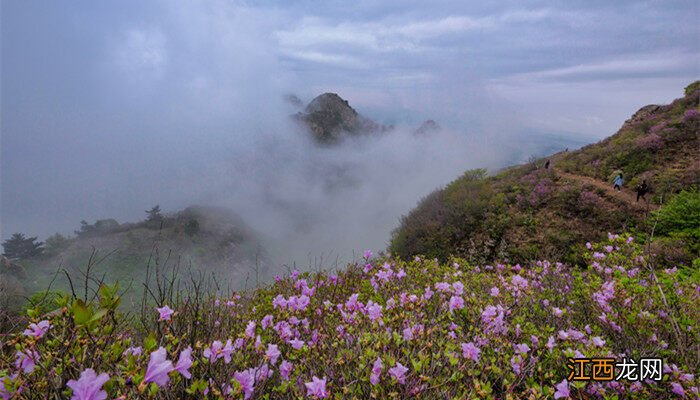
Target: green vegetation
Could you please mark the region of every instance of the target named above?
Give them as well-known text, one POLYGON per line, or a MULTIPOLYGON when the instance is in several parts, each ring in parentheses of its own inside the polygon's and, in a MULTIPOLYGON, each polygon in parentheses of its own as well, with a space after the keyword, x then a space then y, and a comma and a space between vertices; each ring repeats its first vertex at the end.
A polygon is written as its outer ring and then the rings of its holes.
MULTIPOLYGON (((444 188, 431 194, 421 201, 415 209, 402 218, 400 226, 393 232, 390 248, 392 254, 407 259, 417 253, 445 261, 453 254, 475 262, 484 262, 495 259, 513 262, 524 262, 540 256, 582 265, 579 250, 588 239, 601 239, 608 232, 631 229, 650 234, 650 226, 646 223, 649 213, 682 190, 697 190, 700 179, 698 158, 700 119, 697 112, 700 90, 697 82, 686 88, 686 96, 666 106, 646 106, 625 123, 618 133, 600 142, 572 152, 562 152, 549 157, 552 169, 537 168, 546 160, 538 160, 502 171, 487 178, 482 170, 470 171, 444 188), (650 204, 636 203, 632 189, 645 180, 652 190, 647 196, 650 204), (611 177, 621 172, 626 180, 622 194, 611 191, 611 177)), ((669 233, 664 248, 668 263, 681 262, 689 265, 698 256, 696 231, 686 229, 684 233, 669 233), (670 247, 678 250, 669 254, 670 247)), ((679 220, 683 211, 670 211, 679 220)), ((674 220, 665 225, 673 226, 674 220)), ((678 198, 684 201, 688 195, 678 198)))

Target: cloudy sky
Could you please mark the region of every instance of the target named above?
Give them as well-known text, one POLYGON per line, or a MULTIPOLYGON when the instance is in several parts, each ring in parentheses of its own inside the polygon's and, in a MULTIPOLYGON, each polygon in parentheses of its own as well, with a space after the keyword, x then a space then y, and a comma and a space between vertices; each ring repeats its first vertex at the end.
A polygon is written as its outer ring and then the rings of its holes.
MULTIPOLYGON (((626 118, 642 105, 667 102, 681 95, 684 86, 700 77, 700 3, 696 1, 503 1, 499 2, 413 1, 191 1, 49 2, 10 0, 2 2, 2 39, 1 238, 17 230, 44 237, 53 232, 71 232, 80 220, 113 217, 123 220, 140 219, 143 210, 158 202, 171 210, 195 202, 226 203, 255 214, 251 192, 269 193, 270 188, 256 186, 262 179, 266 186, 285 187, 285 202, 305 203, 309 166, 340 159, 347 165, 364 165, 364 177, 379 169, 401 172, 410 161, 396 154, 420 155, 399 140, 358 148, 357 156, 318 154, 314 156, 289 139, 286 117, 291 111, 280 100, 282 94, 294 93, 306 101, 325 91, 337 92, 362 113, 381 122, 410 126, 433 117, 456 136, 433 149, 440 154, 429 156, 411 191, 401 193, 389 209, 377 209, 365 215, 370 221, 385 213, 388 227, 423 195, 457 176, 464 169, 483 165, 493 168, 509 161, 499 155, 499 145, 528 142, 533 132, 593 140, 613 134, 626 118), (453 152, 455 143, 465 144, 463 152, 453 152), (437 162, 445 168, 431 170, 437 162)), ((322 196, 305 205, 312 209, 328 199, 322 196)), ((251 223, 257 227, 270 223, 269 217, 251 223)), ((372 240, 389 235, 385 225, 372 240)), ((396 176, 381 177, 406 184, 396 176)), ((366 195, 366 205, 379 201, 366 195)), ((387 187, 378 177, 376 187, 387 187)))

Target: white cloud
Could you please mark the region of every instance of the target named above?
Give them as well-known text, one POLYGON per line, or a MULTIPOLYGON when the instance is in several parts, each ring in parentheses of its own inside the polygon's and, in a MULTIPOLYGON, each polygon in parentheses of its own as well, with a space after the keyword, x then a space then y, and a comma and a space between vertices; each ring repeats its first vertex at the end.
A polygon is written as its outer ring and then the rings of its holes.
POLYGON ((506 81, 517 82, 536 80, 563 80, 581 78, 587 78, 592 80, 604 79, 608 76, 627 76, 639 74, 667 74, 686 69, 694 64, 697 68, 700 54, 663 52, 651 54, 636 54, 611 60, 582 64, 566 67, 548 69, 540 71, 516 74, 505 79, 506 81))
POLYGON ((157 29, 130 29, 123 34, 114 54, 116 64, 127 73, 139 75, 145 74, 157 77, 161 77, 167 62, 166 39, 162 32, 157 29))

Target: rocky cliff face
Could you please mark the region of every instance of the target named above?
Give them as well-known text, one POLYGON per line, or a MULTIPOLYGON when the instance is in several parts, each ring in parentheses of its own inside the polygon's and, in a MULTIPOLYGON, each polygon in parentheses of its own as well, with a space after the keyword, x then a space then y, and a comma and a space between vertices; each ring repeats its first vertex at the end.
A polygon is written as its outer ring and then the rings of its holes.
POLYGON ((349 105, 348 101, 333 93, 324 93, 311 101, 303 111, 296 114, 294 118, 310 130, 317 142, 324 144, 331 144, 339 142, 346 136, 386 132, 392 128, 381 125, 361 115, 349 105))

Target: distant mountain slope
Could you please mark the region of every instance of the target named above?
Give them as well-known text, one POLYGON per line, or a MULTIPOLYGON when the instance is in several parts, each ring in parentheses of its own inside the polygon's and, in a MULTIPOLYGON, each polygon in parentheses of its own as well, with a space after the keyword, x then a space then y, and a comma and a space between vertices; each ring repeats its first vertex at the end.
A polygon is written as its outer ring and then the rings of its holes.
MULTIPOLYGON (((552 257, 577 262, 573 255, 588 241, 597 240, 607 233, 629 229, 645 230, 647 217, 661 204, 665 204, 680 190, 697 190, 700 178, 700 155, 698 104, 700 84, 696 82, 688 87, 684 97, 664 106, 646 106, 629 119, 615 135, 576 151, 566 151, 523 165, 510 168, 488 178, 484 170, 472 171, 423 199, 415 209, 402 218, 401 224, 393 233, 390 248, 393 254, 406 258, 418 254, 446 259, 452 254, 481 262, 498 259, 517 262, 535 258, 552 257), (652 191, 646 197, 649 202, 637 201, 632 189, 645 179, 652 191), (611 178, 618 172, 622 172, 626 182, 621 193, 612 190, 611 178), (543 168, 548 159, 551 168, 543 168)), ((685 239, 673 244, 675 261, 688 262, 698 255, 689 250, 694 246, 685 239)))

